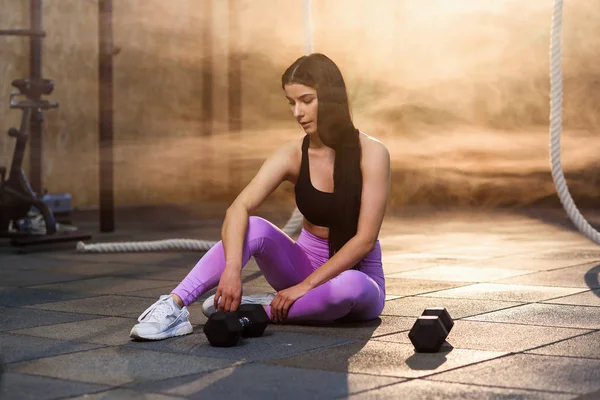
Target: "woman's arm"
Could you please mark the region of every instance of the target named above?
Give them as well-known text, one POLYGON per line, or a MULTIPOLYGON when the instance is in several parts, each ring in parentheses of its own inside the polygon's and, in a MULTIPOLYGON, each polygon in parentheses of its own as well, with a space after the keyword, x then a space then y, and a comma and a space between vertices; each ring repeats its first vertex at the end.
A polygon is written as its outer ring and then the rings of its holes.
POLYGON ((305 279, 303 283, 309 290, 318 286, 352 267, 366 256, 375 247, 383 220, 390 192, 391 176, 389 151, 382 143, 375 141, 363 153, 364 160, 362 172, 363 176, 363 184, 360 210, 356 235, 349 240, 343 247, 326 262, 305 279))
POLYGON ((227 210, 221 232, 227 268, 241 269, 243 242, 246 235, 249 215, 260 206, 269 195, 284 181, 293 173, 293 166, 298 143, 292 142, 281 147, 265 161, 260 169, 252 180, 237 197, 227 210))
POLYGON ((226 264, 215 293, 214 305, 215 309, 221 309, 225 311, 235 311, 239 305, 242 293, 241 278, 243 242, 247 231, 249 215, 285 180, 287 180, 293 171, 296 160, 295 153, 298 143, 291 143, 281 147, 270 157, 266 160, 255 177, 228 208, 222 228, 222 242, 224 249, 226 264))

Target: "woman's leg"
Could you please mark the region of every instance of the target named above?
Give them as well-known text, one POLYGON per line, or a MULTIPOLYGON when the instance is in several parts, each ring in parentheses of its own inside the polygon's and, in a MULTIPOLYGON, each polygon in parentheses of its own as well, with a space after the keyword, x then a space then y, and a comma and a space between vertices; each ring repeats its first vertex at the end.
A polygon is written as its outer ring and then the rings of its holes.
MULTIPOLYGON (((344 317, 354 320, 368 320, 376 318, 383 310, 385 299, 385 280, 382 265, 382 253, 379 240, 374 249, 364 257, 360 264, 360 271, 352 270, 347 270, 316 288, 312 289, 294 303, 289 309, 287 321, 292 322, 332 322, 344 317)), ((314 269, 319 267, 329 259, 328 241, 304 231, 298 239, 297 244, 309 258, 314 269)), ((266 310, 270 317, 270 307, 266 307, 266 310)))
MULTIPOLYGON (((293 304, 289 310, 286 322, 332 322, 343 317, 348 317, 359 320, 369 320, 378 317, 383 309, 385 298, 385 293, 375 281, 365 273, 354 270, 347 270, 321 285, 311 290, 293 304)), ((270 317, 270 305, 265 309, 270 317)))
MULTIPOLYGON (((265 278, 274 289, 279 291, 297 284, 306 278, 313 270, 309 259, 301 247, 294 242, 290 237, 277 227, 263 218, 251 216, 248 223, 248 228, 243 247, 242 266, 246 264, 253 255, 265 278)), ((225 256, 222 242, 218 241, 199 261, 183 280, 171 293, 179 297, 186 306, 190 304, 203 294, 217 286, 225 267, 225 256)))
MULTIPOLYGON (((361 267, 365 272, 351 270, 345 271, 329 281, 308 292, 291 306, 288 315, 288 321, 330 321, 349 316, 366 320, 376 318, 384 307, 385 293, 381 260, 381 250, 379 246, 363 260, 361 267)), ((242 262, 243 267, 253 255, 265 278, 274 289, 278 291, 291 287, 301 282, 328 259, 328 242, 305 231, 296 243, 281 230, 263 218, 253 216, 249 218, 248 231, 244 242, 242 262)), ((217 286, 225 265, 225 259, 222 243, 220 242, 208 251, 172 293, 180 297, 185 305, 189 305, 204 293, 217 286)), ((266 311, 270 318, 270 307, 266 306, 266 311)))
MULTIPOLYGON (((217 286, 225 267, 225 258, 223 246, 220 241, 208 251, 183 280, 172 292, 170 296, 162 296, 138 318, 139 323, 133 327, 130 336, 139 339, 149 339, 158 340, 192 333, 193 329, 189 320, 189 312, 186 307, 182 307, 176 303, 179 297, 185 306, 189 305, 204 293, 217 286)), ((305 279, 314 270, 309 259, 302 248, 298 245, 281 230, 269 222, 259 217, 250 217, 248 227, 243 246, 242 267, 248 262, 251 256, 254 256, 266 279, 278 291, 294 285, 305 279)))

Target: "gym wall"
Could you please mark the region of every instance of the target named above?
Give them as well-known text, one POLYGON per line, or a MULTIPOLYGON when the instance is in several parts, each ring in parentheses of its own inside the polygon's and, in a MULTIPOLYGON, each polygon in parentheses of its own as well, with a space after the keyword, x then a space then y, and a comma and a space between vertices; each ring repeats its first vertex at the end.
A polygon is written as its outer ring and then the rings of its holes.
MULTIPOLYGON (((344 72, 357 127, 387 143, 393 157, 392 205, 524 206, 541 202, 559 206, 549 171, 547 127, 548 117, 548 54, 551 2, 487 2, 430 0, 427 8, 412 0, 312 0, 314 50, 329 55, 344 72)), ((264 158, 280 144, 304 135, 295 123, 280 88, 280 76, 287 66, 304 53, 305 43, 301 0, 235 0, 239 34, 231 50, 242 59, 242 132, 228 132, 228 89, 229 25, 228 2, 211 0, 114 0, 114 57, 115 202, 117 206, 231 201, 256 172, 264 158), (207 58, 211 61, 213 121, 203 121, 203 69, 207 58), (204 48, 204 27, 211 25, 211 49, 204 48)), ((53 193, 71 192, 76 207, 92 207, 98 205, 98 89, 97 85, 98 17, 97 0, 44 0, 43 76, 55 81, 55 91, 48 99, 60 101, 60 109, 48 111, 43 139, 43 186, 53 193)), ((598 204, 596 162, 600 144, 593 134, 599 125, 600 40, 600 13, 592 0, 565 3, 565 58, 564 164, 577 204, 598 204)), ((11 80, 28 76, 28 39, 0 37, 0 165, 8 165, 14 142, 5 134, 10 126, 18 126, 20 112, 7 108, 11 80)), ((0 0, 0 28, 28 27, 28 1, 0 0)), ((273 194, 276 200, 293 204, 291 185, 285 185, 273 194)))
MULTIPOLYGON (((235 173, 238 185, 246 184, 257 167, 255 160, 264 155, 285 138, 269 143, 264 154, 241 155, 249 149, 236 147, 240 138, 228 138, 228 8, 226 2, 187 0, 168 3, 161 0, 143 1, 113 1, 114 45, 117 52, 114 59, 115 192, 117 205, 197 202, 232 198, 237 190, 229 184, 229 177, 235 173), (202 121, 204 58, 212 59, 213 121, 202 121), (209 53, 203 47, 204 24, 212 25, 212 48, 209 53), (211 138, 204 136, 206 123, 210 125, 211 138), (229 153, 239 154, 237 161, 228 157, 229 153)), ((43 28, 48 33, 43 42, 43 76, 54 81, 55 89, 49 99, 60 101, 60 109, 47 112, 43 144, 43 186, 54 193, 72 192, 75 206, 86 207, 97 205, 98 195, 98 9, 96 0, 43 0, 43 28)), ((245 129, 275 128, 266 121, 273 115, 280 127, 295 129, 279 85, 280 75, 287 64, 302 54, 303 35, 279 37, 272 32, 285 33, 284 28, 302 30, 302 15, 299 1, 286 1, 299 10, 284 21, 278 15, 285 7, 276 10, 265 5, 252 10, 247 1, 240 5, 241 34, 234 52, 245 52, 251 44, 253 54, 243 57, 242 66, 247 79, 243 83, 244 105, 249 105, 250 113, 243 109, 245 129), (260 21, 262 27, 253 32, 243 29, 254 21, 260 21)), ((10 126, 18 126, 21 112, 7 108, 11 80, 28 76, 28 38, 3 37, 0 48, 2 63, 0 89, 0 130, 5 133, 10 126)), ((0 0, 1 13, 0 24, 3 28, 27 27, 29 10, 27 1, 0 0)), ((8 165, 14 142, 4 134, 0 135, 1 164, 8 165)))

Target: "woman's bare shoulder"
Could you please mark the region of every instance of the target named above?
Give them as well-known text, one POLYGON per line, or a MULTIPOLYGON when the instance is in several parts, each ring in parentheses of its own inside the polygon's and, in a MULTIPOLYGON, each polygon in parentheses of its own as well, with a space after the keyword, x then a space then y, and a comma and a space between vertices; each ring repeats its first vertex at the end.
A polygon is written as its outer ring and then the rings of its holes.
POLYGON ((294 182, 298 171, 300 167, 302 150, 301 148, 303 140, 303 138, 302 138, 284 143, 277 148, 272 156, 278 160, 280 167, 286 171, 286 179, 294 182))
POLYGON ((363 155, 367 156, 380 157, 383 155, 389 156, 389 151, 384 143, 380 140, 361 131, 360 130, 360 134, 361 146, 363 151, 363 155))
POLYGON ((302 139, 297 139, 295 140, 289 141, 282 144, 275 148, 275 149, 271 155, 279 158, 284 157, 284 158, 289 157, 296 157, 301 155, 302 139))
POLYGON ((301 146, 302 146, 303 138, 293 140, 285 143, 278 148, 277 152, 279 152, 287 157, 289 157, 290 161, 296 161, 300 160, 302 151, 301 146))

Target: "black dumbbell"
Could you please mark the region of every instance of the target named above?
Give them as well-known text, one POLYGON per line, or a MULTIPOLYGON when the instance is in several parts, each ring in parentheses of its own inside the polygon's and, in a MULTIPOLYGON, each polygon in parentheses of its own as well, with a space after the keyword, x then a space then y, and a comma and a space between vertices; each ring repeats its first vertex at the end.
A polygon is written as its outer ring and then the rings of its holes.
POLYGON ((409 337, 417 352, 424 352, 429 353, 438 352, 453 327, 454 323, 448 311, 442 307, 426 308, 421 316, 417 320, 409 332, 409 337))
POLYGON ((217 347, 230 347, 236 345, 241 337, 257 337, 263 334, 270 320, 261 304, 244 304, 239 306, 237 310, 232 312, 218 311, 211 314, 207 322, 204 326, 203 330, 210 344, 217 347))

